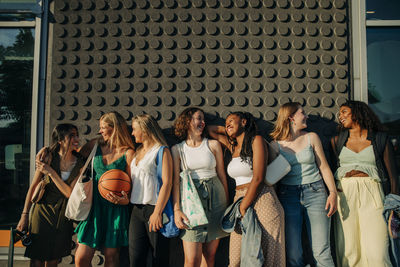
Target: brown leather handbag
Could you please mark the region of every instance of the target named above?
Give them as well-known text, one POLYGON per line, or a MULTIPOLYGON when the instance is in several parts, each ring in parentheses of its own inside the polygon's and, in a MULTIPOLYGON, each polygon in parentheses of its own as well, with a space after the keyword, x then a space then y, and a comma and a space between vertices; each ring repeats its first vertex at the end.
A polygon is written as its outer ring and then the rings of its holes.
POLYGON ((42 198, 45 192, 46 185, 49 183, 43 177, 40 182, 36 186, 31 198, 31 202, 34 203, 35 203, 39 202, 42 198))

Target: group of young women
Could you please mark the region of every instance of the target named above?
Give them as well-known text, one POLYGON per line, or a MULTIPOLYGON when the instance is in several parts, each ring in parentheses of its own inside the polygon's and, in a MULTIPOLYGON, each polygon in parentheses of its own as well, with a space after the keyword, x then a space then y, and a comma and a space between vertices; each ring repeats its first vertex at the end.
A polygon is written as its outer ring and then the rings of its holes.
MULTIPOLYGON (((326 160, 320 138, 314 133, 305 131, 307 116, 299 103, 288 103, 281 106, 271 137, 275 140, 269 144, 258 134, 255 120, 249 112, 235 112, 226 117, 225 126, 205 125, 204 111, 194 107, 184 110, 174 123, 174 133, 181 142, 169 149, 158 123, 150 115, 140 115, 132 118, 133 143, 124 119, 116 112, 107 113, 100 118, 100 137, 90 141, 78 151, 79 136, 75 125, 62 124, 55 127, 49 152, 42 150, 38 156, 36 173, 28 192, 18 229, 31 231, 32 245, 27 248, 26 255, 32 259, 32 266, 56 266, 60 258, 69 254, 71 249, 72 223, 64 217, 65 206, 83 164, 97 141, 98 145, 93 161, 94 175, 92 208, 87 219, 79 223, 75 230, 79 244, 75 256, 76 266, 90 266, 95 250, 101 249, 105 257, 105 266, 119 266, 119 248, 129 246, 130 266, 146 266, 149 249, 151 253, 152 266, 168 266, 169 259, 168 240, 159 231, 163 226, 163 210, 171 194, 173 199, 174 219, 183 243, 185 266, 214 266, 216 252, 221 238, 229 235, 221 229, 221 220, 228 205, 229 196, 226 173, 236 181, 235 201, 240 199, 239 209, 240 217, 244 219, 250 207, 262 232, 258 237, 261 243, 263 266, 305 266, 302 247, 302 229, 305 224, 315 266, 334 266, 330 244, 330 217, 339 209, 335 222, 337 266, 391 266, 388 254, 388 234, 382 214, 384 196, 383 183, 389 184, 389 192, 399 194, 392 144, 386 139, 381 155, 377 151, 375 137, 382 129, 378 119, 365 103, 349 101, 340 107, 339 118, 341 128, 340 135, 332 138, 332 147, 338 161, 335 179, 326 160), (189 228, 190 222, 181 207, 180 171, 188 169, 201 200, 208 222, 205 226, 189 228), (110 193, 105 200, 98 192, 97 183, 102 174, 111 169, 122 169, 132 177, 132 190, 120 196, 110 193), (264 180, 269 161, 268 145, 277 150, 291 164, 291 170, 276 187, 266 184, 264 180), (44 197, 33 206, 29 220, 32 192, 43 177, 48 181, 44 197), (157 164, 162 164, 162 185, 158 193, 157 164), (232 157, 225 170, 223 149, 229 150, 232 157), (162 161, 157 160, 158 151, 164 147, 162 161), (133 206, 130 213, 129 202, 133 206)), ((239 222, 230 236, 229 253, 229 266, 240 266, 241 256, 242 247, 243 227, 239 222)))

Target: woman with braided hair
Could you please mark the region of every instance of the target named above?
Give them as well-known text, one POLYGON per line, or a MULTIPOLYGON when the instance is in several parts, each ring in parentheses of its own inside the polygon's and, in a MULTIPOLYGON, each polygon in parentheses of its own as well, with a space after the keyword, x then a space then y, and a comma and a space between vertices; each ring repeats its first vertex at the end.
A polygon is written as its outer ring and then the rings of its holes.
MULTIPOLYGON (((234 201, 236 202, 242 198, 239 207, 241 217, 244 217, 250 207, 251 207, 261 229, 261 245, 263 261, 262 266, 285 266, 284 222, 284 212, 282 207, 279 202, 273 187, 264 183, 268 153, 268 149, 266 141, 261 136, 257 134, 257 127, 254 118, 250 113, 238 112, 233 112, 226 118, 225 127, 221 126, 209 126, 208 131, 211 137, 218 140, 228 148, 232 154, 232 159, 227 168, 228 173, 236 182, 236 192, 234 201)), ((241 248, 242 234, 240 227, 236 227, 230 237, 229 266, 241 266, 241 250, 245 250, 246 247, 241 248)))

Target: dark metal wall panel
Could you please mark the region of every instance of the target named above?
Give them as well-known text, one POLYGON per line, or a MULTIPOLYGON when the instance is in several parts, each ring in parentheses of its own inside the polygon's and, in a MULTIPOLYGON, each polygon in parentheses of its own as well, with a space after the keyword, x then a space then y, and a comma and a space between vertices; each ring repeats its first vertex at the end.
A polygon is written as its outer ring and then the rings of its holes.
POLYGON ((105 112, 117 110, 129 121, 133 116, 144 112, 153 115, 164 129, 170 126, 181 110, 189 106, 199 106, 213 116, 224 117, 231 111, 241 110, 248 111, 266 123, 275 121, 279 105, 291 101, 300 101, 308 113, 330 121, 334 119, 339 105, 347 99, 351 90, 350 73, 349 13, 348 0, 251 0, 247 1, 217 0, 163 0, 55 0, 54 11, 53 45, 51 63, 50 127, 63 121, 77 124, 83 137, 93 137, 98 128, 98 118, 105 112))

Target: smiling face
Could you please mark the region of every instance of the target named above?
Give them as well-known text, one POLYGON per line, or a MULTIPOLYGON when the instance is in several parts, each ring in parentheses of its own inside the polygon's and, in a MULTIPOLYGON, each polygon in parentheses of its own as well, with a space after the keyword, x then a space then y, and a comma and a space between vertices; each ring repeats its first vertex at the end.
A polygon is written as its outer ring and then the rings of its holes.
POLYGON ((351 128, 352 124, 353 126, 352 113, 351 108, 346 106, 341 106, 339 112, 339 123, 345 128, 351 128))
POLYGON ((192 116, 192 118, 190 122, 190 126, 188 130, 188 132, 192 132, 192 133, 200 135, 202 134, 205 127, 204 113, 201 111, 196 111, 192 116))
POLYGON ((289 119, 293 128, 294 129, 301 130, 307 128, 307 120, 308 116, 305 113, 304 109, 301 107, 300 106, 297 110, 289 119))
POLYGON ((114 128, 109 126, 109 124, 101 120, 100 123, 100 127, 99 134, 101 134, 105 142, 109 141, 112 136, 113 132, 114 132, 114 128))
POLYGON ((60 146, 63 147, 66 152, 68 149, 73 150, 77 150, 79 147, 79 141, 80 141, 78 132, 77 131, 75 128, 73 128, 68 135, 66 135, 62 141, 59 141, 60 146))
POLYGON ((243 131, 246 121, 245 119, 241 119, 238 115, 232 114, 226 118, 225 124, 225 128, 226 132, 230 137, 235 138, 240 135, 243 131))
POLYGON ((135 142, 138 143, 143 143, 143 140, 145 135, 137 121, 133 121, 132 124, 132 134, 135 138, 135 142))

